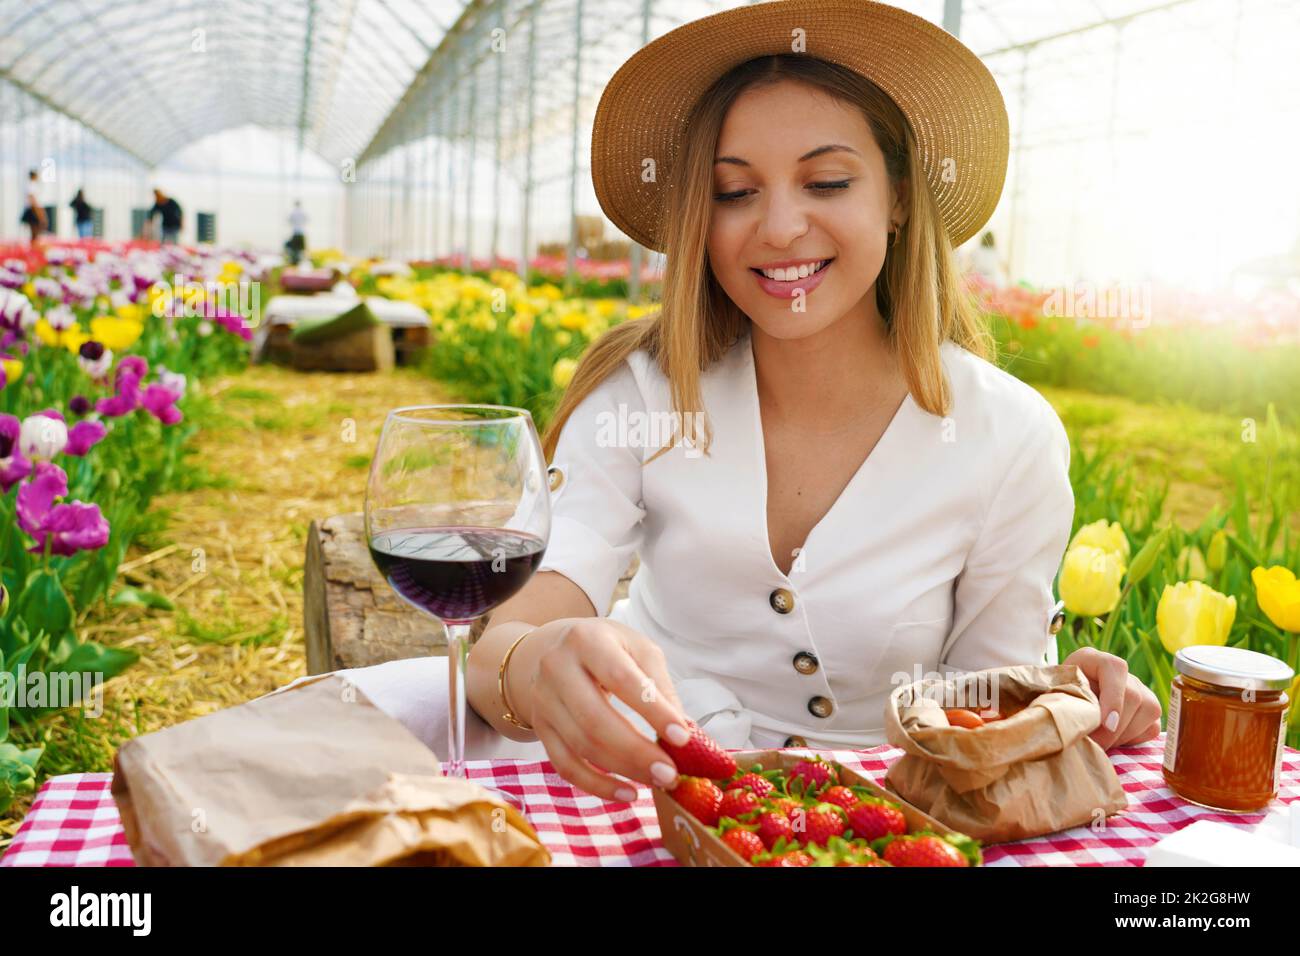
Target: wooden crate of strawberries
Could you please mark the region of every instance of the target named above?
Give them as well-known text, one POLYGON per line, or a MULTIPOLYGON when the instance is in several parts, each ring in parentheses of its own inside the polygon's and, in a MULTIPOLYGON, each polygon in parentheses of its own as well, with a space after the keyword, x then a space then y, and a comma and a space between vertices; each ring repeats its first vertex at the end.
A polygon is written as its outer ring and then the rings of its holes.
POLYGON ((681 775, 673 790, 654 789, 653 794, 664 845, 683 866, 979 866, 982 858, 979 842, 953 830, 847 767, 801 751, 767 750, 724 752, 696 726, 691 725, 692 739, 684 748, 657 741, 673 758, 681 775))

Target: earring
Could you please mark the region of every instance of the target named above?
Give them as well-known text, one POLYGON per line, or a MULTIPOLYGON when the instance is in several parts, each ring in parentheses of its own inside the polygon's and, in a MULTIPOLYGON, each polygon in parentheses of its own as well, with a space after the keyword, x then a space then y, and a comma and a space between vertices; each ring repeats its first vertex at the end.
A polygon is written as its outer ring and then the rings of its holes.
POLYGON ((890 223, 894 227, 889 233, 889 240, 888 245, 891 249, 897 241, 899 232, 901 229, 901 223, 890 223))

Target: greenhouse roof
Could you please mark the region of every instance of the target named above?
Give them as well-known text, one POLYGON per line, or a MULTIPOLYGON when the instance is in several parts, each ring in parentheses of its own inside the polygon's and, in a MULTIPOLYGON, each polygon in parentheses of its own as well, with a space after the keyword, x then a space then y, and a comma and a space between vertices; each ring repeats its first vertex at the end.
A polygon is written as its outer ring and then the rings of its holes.
MULTIPOLYGON (((181 148, 220 130, 251 124, 296 134, 299 144, 335 163, 382 151, 423 124, 447 81, 440 68, 452 51, 439 48, 478 9, 493 5, 465 0, 0 0, 0 77, 92 129, 152 166, 181 148), (418 97, 410 94, 437 75, 439 86, 418 97)), ((960 5, 960 36, 971 48, 988 57, 1033 48, 1037 43, 1127 19, 1132 14, 1182 5, 1189 0, 1084 0, 1066 5, 1023 0, 895 0, 897 4, 939 24, 960 5)), ((587 84, 599 89, 623 58, 639 45, 645 0, 585 0, 582 17, 593 25, 583 45, 587 84)), ((649 6, 652 37, 681 23, 737 4, 702 0, 657 0, 649 6)), ((538 2, 541 49, 565 49, 558 37, 571 34, 579 0, 538 2)), ((496 5, 493 15, 511 27, 521 23, 530 6, 528 0, 496 5)), ((541 95, 567 102, 569 93, 541 83, 541 95)), ((535 75, 549 76, 544 63, 535 75)))

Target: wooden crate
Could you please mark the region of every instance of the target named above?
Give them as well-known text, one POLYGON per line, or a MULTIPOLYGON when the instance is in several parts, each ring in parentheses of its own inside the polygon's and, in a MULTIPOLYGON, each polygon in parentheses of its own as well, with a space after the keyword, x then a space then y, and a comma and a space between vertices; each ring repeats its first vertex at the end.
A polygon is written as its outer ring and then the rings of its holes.
POLYGON ((318 370, 335 371, 390 371, 396 363, 392 333, 388 326, 379 323, 317 344, 290 341, 290 363, 296 369, 304 371, 318 370))

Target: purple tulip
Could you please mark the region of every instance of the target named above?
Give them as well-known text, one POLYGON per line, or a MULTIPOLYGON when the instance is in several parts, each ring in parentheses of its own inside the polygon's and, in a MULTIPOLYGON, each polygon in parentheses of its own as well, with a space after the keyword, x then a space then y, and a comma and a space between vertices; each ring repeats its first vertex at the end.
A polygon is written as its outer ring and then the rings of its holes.
POLYGON ((21 422, 14 416, 0 413, 0 486, 6 492, 31 472, 31 463, 22 455, 19 445, 21 430, 21 422))
POLYGON ((179 393, 159 383, 152 383, 146 389, 142 398, 142 403, 147 411, 166 425, 173 425, 182 420, 183 416, 175 404, 182 397, 179 393))
POLYGON ((91 448, 105 437, 107 429, 101 422, 94 420, 84 420, 76 424, 69 430, 67 443, 64 449, 64 454, 82 458, 91 448))
POLYGON ((130 413, 140 406, 141 400, 140 382, 148 371, 147 361, 139 356, 128 356, 119 363, 115 375, 116 394, 109 398, 99 399, 96 404, 96 410, 111 417, 119 417, 130 413))
POLYGON ((108 541, 110 529, 98 506, 77 501, 55 504, 55 499, 67 495, 67 476, 60 467, 47 462, 37 464, 35 476, 20 488, 17 495, 16 509, 18 524, 36 543, 28 551, 39 554, 45 551, 47 543, 52 554, 70 556, 81 550, 102 548, 108 541))
POLYGON ((91 405, 88 399, 82 395, 74 395, 69 401, 69 409, 71 413, 77 416, 82 416, 90 411, 91 405))
POLYGON ((239 336, 246 341, 250 341, 253 337, 253 332, 247 326, 244 318, 236 314, 232 314, 222 310, 212 317, 230 332, 239 336))

